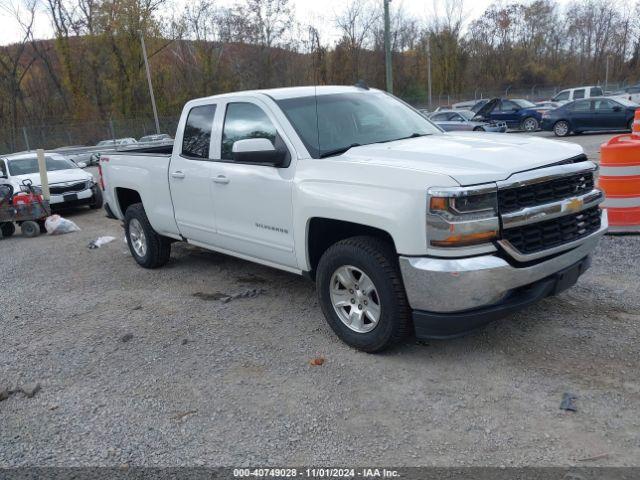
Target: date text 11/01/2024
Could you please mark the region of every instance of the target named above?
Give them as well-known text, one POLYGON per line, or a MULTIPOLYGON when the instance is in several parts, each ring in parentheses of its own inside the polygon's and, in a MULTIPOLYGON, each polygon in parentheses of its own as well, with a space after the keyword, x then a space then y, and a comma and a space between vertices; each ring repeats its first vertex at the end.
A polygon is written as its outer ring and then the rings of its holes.
POLYGON ((359 469, 351 468, 308 468, 304 469, 286 468, 246 468, 242 469, 233 469, 233 477, 280 478, 379 478, 398 478, 400 473, 396 470, 380 468, 363 468, 359 469))

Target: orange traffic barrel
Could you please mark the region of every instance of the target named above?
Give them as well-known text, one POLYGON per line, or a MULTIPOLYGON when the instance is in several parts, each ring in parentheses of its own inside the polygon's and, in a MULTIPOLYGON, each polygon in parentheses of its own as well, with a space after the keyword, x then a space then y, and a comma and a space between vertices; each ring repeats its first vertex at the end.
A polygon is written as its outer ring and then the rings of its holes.
POLYGON ((635 110, 634 120, 632 126, 632 135, 637 137, 640 138, 640 109, 635 110))
POLYGON ((640 109, 636 114, 633 127, 635 132, 630 135, 619 135, 601 145, 601 154, 599 186, 605 193, 606 197, 602 207, 608 209, 609 231, 623 233, 640 232, 640 134, 636 135, 636 127, 640 131, 640 109))

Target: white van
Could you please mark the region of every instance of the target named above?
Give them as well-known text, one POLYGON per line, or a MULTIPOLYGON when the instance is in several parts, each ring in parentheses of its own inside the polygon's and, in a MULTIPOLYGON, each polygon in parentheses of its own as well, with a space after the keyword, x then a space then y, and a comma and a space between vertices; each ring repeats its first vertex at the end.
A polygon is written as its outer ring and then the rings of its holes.
POLYGON ((602 88, 598 86, 583 86, 574 88, 562 90, 551 99, 551 101, 556 102, 563 104, 576 100, 580 99, 600 96, 604 95, 602 88))

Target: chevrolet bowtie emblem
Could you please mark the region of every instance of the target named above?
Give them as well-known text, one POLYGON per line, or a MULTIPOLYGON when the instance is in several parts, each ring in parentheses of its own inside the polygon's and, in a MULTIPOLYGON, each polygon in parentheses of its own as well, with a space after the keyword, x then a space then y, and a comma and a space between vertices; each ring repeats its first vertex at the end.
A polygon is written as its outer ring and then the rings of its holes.
POLYGON ((576 212, 580 210, 583 206, 583 200, 579 198, 576 198, 572 199, 567 203, 566 210, 572 212, 576 212))

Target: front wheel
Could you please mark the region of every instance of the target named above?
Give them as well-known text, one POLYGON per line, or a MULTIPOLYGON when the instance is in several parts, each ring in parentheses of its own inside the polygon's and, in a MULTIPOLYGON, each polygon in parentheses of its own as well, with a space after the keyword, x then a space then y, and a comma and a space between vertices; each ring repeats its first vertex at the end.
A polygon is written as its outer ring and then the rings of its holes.
POLYGON ((634 119, 631 119, 628 124, 628 130, 632 132, 633 132, 634 119))
POLYGON ((125 234, 128 245, 132 255, 138 264, 145 268, 157 268, 166 264, 170 257, 171 247, 171 243, 169 239, 160 235, 155 232, 148 219, 142 203, 137 203, 128 207, 125 213, 125 234))
POLYGON ((372 237, 361 236, 345 239, 331 246, 322 256, 317 268, 316 282, 321 308, 328 323, 337 336, 348 345, 363 351, 372 353, 381 351, 390 347, 401 340, 410 331, 410 311, 396 256, 392 246, 382 240, 372 237))
POLYGON ((478 132, 483 132, 486 130, 482 127, 478 126, 473 129, 473 131, 478 132))
POLYGON ((527 132, 534 132, 538 130, 539 128, 539 123, 537 119, 533 117, 528 117, 523 120, 521 125, 521 129, 527 132))
POLYGON ((93 196, 92 203, 89 205, 91 209, 98 209, 102 208, 103 204, 103 195, 101 190, 99 187, 95 186, 93 189, 93 196))
POLYGON ((568 122, 567 122, 563 120, 556 122, 553 128, 554 134, 559 137, 563 137, 567 136, 570 132, 570 128, 568 122))

